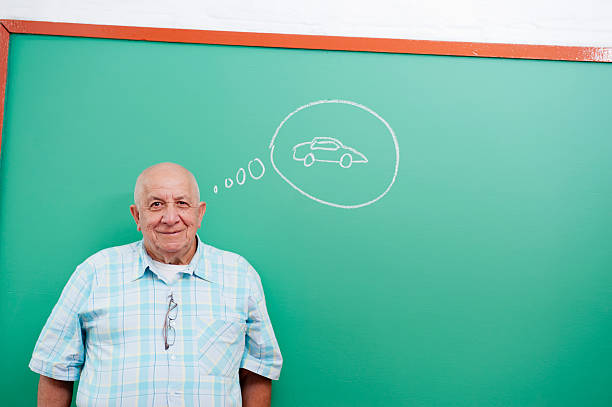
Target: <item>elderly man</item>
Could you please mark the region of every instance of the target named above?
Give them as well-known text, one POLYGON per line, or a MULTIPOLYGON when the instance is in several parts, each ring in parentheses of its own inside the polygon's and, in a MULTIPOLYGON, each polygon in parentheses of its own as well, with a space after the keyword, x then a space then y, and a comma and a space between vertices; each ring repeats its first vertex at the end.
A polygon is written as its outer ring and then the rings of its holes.
POLYGON ((205 210, 194 175, 178 164, 162 163, 146 169, 137 179, 131 212, 144 240, 127 245, 101 250, 79 265, 64 289, 38 340, 29 367, 39 375, 38 406, 67 406, 71 404, 73 382, 79 379, 76 406, 235 406, 269 406, 271 394, 271 379, 279 379, 282 357, 269 319, 259 276, 244 258, 202 243, 197 235, 205 210))

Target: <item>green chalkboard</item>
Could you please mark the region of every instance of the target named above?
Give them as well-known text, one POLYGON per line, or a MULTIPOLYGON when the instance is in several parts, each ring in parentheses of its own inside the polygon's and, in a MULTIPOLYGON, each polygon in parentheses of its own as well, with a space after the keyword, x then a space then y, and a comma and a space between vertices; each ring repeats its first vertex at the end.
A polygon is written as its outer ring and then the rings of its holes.
POLYGON ((75 266, 99 249, 140 239, 128 209, 136 176, 143 168, 160 161, 180 162, 197 176, 207 209, 200 235, 209 244, 244 255, 261 274, 269 309, 285 361, 280 381, 274 383, 273 406, 608 406, 612 404, 612 128, 612 64, 558 62, 163 43, 26 35, 11 35, 0 175, 0 269, 4 406, 34 405, 37 376, 27 366, 35 341, 51 309, 75 266))

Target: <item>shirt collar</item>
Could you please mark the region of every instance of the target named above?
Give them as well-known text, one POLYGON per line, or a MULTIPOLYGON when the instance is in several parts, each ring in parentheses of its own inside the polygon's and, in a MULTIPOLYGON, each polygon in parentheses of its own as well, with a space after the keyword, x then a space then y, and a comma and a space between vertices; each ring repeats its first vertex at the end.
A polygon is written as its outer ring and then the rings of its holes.
MULTIPOLYGON (((201 241, 198 235, 196 235, 197 243, 197 248, 193 257, 188 266, 187 273, 211 282, 216 282, 211 269, 210 264, 207 246, 201 241)), ((144 275, 146 271, 150 266, 150 257, 146 251, 143 240, 137 242, 138 259, 134 264, 131 281, 138 279, 144 275)))

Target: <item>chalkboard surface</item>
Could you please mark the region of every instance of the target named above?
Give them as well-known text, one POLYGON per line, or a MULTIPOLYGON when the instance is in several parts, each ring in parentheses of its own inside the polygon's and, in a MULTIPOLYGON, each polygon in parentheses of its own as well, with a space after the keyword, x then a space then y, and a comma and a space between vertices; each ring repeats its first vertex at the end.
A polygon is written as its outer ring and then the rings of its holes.
POLYGON ((209 244, 244 255, 261 274, 270 313, 285 360, 280 381, 274 384, 273 406, 609 406, 612 402, 612 196, 611 65, 607 64, 406 55, 163 43, 24 35, 11 35, 0 178, 0 269, 4 405, 34 405, 37 376, 26 367, 40 330, 74 267, 96 250, 140 239, 129 213, 135 178, 142 169, 161 160, 179 162, 195 173, 208 206, 200 236, 209 244))

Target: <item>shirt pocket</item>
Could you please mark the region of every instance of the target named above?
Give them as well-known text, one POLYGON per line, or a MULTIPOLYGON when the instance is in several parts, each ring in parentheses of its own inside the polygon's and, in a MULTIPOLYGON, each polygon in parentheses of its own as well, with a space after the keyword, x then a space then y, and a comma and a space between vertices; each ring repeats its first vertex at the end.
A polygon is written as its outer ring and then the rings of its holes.
POLYGON ((219 319, 211 321, 201 321, 203 325, 203 329, 198 339, 199 355, 199 367, 202 374, 216 376, 233 377, 238 371, 240 362, 244 351, 245 343, 245 339, 246 323, 219 319))

